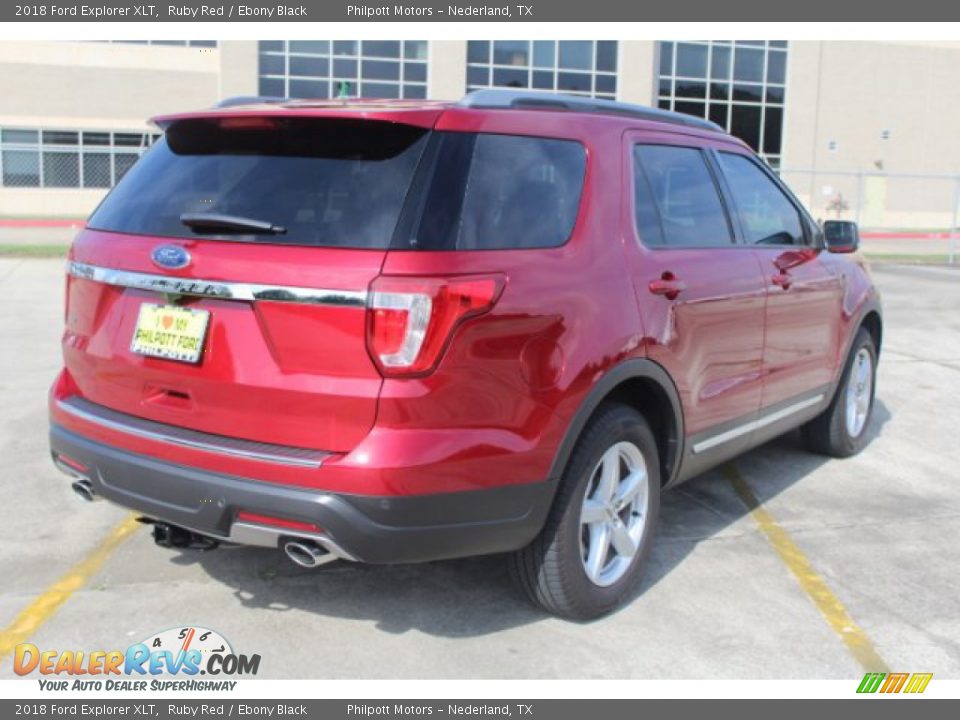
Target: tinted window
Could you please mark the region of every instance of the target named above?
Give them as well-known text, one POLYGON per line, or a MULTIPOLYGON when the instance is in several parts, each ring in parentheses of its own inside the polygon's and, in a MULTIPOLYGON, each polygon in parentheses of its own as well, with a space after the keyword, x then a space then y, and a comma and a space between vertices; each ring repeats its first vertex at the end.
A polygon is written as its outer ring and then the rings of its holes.
POLYGON ((366 121, 255 118, 237 122, 189 119, 173 124, 162 140, 136 164, 92 216, 89 226, 101 230, 186 238, 202 233, 207 238, 329 247, 398 249, 463 250, 561 246, 571 233, 577 215, 585 170, 585 151, 574 141, 484 134, 431 132, 409 126, 366 121), (281 234, 185 227, 182 214, 212 213, 268 222, 287 229, 281 234))
POLYGON ((656 203, 650 184, 639 160, 639 152, 635 151, 634 166, 634 208, 636 228, 641 241, 648 247, 660 246, 664 245, 664 238, 656 203))
POLYGON ((697 149, 671 146, 639 145, 634 149, 637 230, 645 244, 684 247, 725 246, 731 243, 730 228, 713 178, 701 152, 697 149))
POLYGON ((784 193, 761 168, 745 156, 727 153, 719 153, 720 163, 729 184, 748 244, 804 244, 804 238, 799 212, 784 193))
POLYGON ((406 247, 435 250, 460 249, 465 250, 551 247, 564 244, 571 233, 577 217, 586 164, 584 148, 576 141, 486 134, 440 133, 430 183, 415 231, 408 236, 406 247))
MULTIPOLYGON (((287 228, 283 235, 243 233, 242 240, 337 247, 388 248, 409 187, 429 133, 414 127, 369 121, 252 118, 247 120, 183 120, 169 127, 164 138, 134 166, 89 220, 90 227, 104 230, 175 237, 196 237, 180 220, 183 213, 217 213, 265 221, 287 228)), ((238 239, 238 235, 226 233, 213 238, 238 239)))

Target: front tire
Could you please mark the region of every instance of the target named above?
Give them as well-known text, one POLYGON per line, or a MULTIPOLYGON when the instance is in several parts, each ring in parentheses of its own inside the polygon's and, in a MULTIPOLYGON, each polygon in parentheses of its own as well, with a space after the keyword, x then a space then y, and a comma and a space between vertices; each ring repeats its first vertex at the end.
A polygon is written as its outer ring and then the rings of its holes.
POLYGON ((590 620, 613 610, 635 588, 650 550, 659 509, 660 471, 658 452, 653 433, 642 415, 627 405, 608 403, 600 407, 584 429, 561 479, 556 497, 542 532, 530 545, 511 556, 511 573, 530 601, 553 614, 575 620, 590 620))
POLYGON ((867 329, 861 328, 857 334, 846 361, 840 384, 831 403, 823 413, 802 427, 802 433, 807 447, 814 452, 838 458, 848 457, 859 453, 867 443, 867 430, 872 414, 876 383, 877 350, 873 339, 867 329))

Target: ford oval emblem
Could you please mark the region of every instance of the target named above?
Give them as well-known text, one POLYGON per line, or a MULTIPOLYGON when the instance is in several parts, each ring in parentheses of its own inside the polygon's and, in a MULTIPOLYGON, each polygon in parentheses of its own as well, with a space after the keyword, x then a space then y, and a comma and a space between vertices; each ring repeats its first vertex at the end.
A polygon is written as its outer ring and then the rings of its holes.
POLYGON ((180 269, 185 267, 191 263, 191 254, 185 249, 176 245, 161 245, 154 248, 151 253, 151 258, 156 265, 168 269, 180 269))

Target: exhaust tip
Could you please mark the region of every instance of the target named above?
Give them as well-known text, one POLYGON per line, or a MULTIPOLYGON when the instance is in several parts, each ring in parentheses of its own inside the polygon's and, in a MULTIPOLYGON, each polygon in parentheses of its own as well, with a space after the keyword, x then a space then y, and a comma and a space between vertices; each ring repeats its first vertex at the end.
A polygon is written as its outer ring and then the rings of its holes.
POLYGON ((75 481, 71 484, 71 488, 78 497, 87 502, 92 502, 97 499, 97 495, 91 482, 85 479, 75 481))
POLYGON ((283 545, 284 552, 289 559, 296 564, 302 567, 309 568, 315 568, 334 558, 332 555, 318 545, 314 543, 306 541, 289 541, 283 545))

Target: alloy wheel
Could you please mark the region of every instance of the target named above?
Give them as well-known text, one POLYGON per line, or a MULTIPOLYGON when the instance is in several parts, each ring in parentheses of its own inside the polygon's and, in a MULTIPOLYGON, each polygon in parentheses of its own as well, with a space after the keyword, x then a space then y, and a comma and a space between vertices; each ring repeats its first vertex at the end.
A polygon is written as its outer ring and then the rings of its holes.
POLYGON ((580 545, 583 567, 588 578, 595 585, 605 587, 614 584, 626 574, 639 550, 647 519, 649 500, 648 475, 643 455, 639 448, 631 442, 622 441, 613 445, 604 453, 594 470, 585 490, 580 513, 580 545))
POLYGON ((861 347, 855 357, 851 369, 846 391, 845 415, 847 431, 851 438, 859 437, 865 427, 871 404, 873 376, 872 367, 872 356, 867 348, 861 347))

